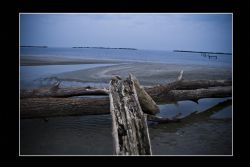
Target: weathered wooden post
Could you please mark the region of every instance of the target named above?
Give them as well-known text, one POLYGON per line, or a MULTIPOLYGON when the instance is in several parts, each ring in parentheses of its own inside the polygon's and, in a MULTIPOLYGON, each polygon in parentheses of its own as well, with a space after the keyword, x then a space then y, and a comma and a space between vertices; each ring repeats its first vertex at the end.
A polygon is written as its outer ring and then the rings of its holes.
POLYGON ((109 94, 110 100, 110 109, 112 117, 113 126, 112 132, 114 143, 114 154, 119 155, 150 155, 152 154, 150 141, 146 118, 143 113, 137 96, 137 92, 135 88, 134 82, 131 75, 126 80, 122 80, 122 79, 118 77, 114 77, 110 82, 110 96, 109 94))

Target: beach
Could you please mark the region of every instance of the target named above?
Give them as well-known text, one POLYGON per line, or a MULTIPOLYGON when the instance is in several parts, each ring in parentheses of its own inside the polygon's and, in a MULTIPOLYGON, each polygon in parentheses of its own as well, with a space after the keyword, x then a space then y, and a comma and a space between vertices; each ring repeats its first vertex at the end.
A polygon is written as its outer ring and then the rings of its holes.
POLYGON ((185 65, 171 64, 149 63, 132 63, 128 64, 122 64, 105 67, 100 67, 84 70, 79 70, 71 72, 67 72, 56 75, 59 79, 65 80, 69 79, 85 82, 103 82, 107 83, 113 76, 117 75, 123 78, 127 77, 130 72, 137 77, 142 85, 146 85, 150 86, 151 85, 168 83, 172 81, 176 80, 181 70, 184 71, 183 75, 183 79, 189 80, 204 79, 231 79, 231 69, 224 69, 219 68, 194 65, 185 65))

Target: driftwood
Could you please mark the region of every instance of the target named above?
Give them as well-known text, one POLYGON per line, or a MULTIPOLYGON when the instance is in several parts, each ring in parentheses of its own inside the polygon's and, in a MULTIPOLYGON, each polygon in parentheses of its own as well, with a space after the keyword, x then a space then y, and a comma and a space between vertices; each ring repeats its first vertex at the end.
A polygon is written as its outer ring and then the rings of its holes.
POLYGON ((20 106, 20 117, 23 118, 40 118, 45 117, 64 116, 85 115, 107 114, 109 114, 110 113, 109 108, 109 101, 108 97, 106 98, 94 99, 84 99, 62 98, 31 98, 21 99, 20 106))
POLYGON ((114 150, 116 155, 150 155, 152 154, 149 135, 147 126, 147 122, 140 105, 132 76, 125 80, 121 80, 117 78, 113 78, 110 83, 110 109, 112 117, 112 125, 113 130, 112 131, 114 143, 114 150))
MULTIPOLYGON (((48 117, 55 116, 76 115, 109 114, 109 101, 108 97, 103 97, 101 98, 85 98, 81 99, 61 98, 26 98, 20 99, 20 118, 31 118, 48 117)), ((231 85, 226 87, 216 87, 207 89, 187 90, 175 90, 169 91, 165 97, 162 95, 158 97, 156 95, 153 99, 157 104, 164 103, 172 103, 177 101, 186 100, 191 100, 197 102, 198 99, 203 98, 231 97, 232 93, 232 89, 231 85)))
MULTIPOLYGON (((73 96, 96 95, 108 95, 109 90, 105 89, 99 89, 91 87, 67 88, 60 88, 58 83, 51 88, 46 88, 29 91, 20 91, 20 114, 21 118, 33 118, 57 116, 74 115, 99 114, 109 114, 109 101, 108 97, 94 98, 90 97, 80 98, 70 98, 73 96)), ((191 100, 195 102, 202 98, 207 98, 228 97, 232 96, 232 80, 197 80, 185 81, 182 77, 183 72, 181 72, 177 80, 171 83, 163 85, 159 85, 152 87, 142 88, 134 76, 134 82, 142 109, 145 113, 154 114, 158 112, 158 108, 154 101, 158 104, 163 103, 171 103, 183 100, 191 100)))
MULTIPOLYGON (((182 79, 178 80, 168 84, 155 86, 150 88, 145 88, 145 89, 150 96, 156 101, 162 101, 159 99, 162 99, 162 94, 163 96, 167 94, 171 91, 176 90, 182 90, 185 92, 190 92, 186 90, 188 90, 197 91, 195 90, 202 89, 208 89, 212 87, 220 87, 218 88, 225 87, 231 87, 232 83, 232 81, 230 80, 190 80, 186 81, 182 79)), ((186 100, 190 100, 184 96, 182 97, 186 100)), ((193 95, 193 92, 192 93, 193 95)))
POLYGON ((154 122, 161 123, 167 123, 180 122, 181 118, 178 118, 179 115, 177 115, 173 118, 170 118, 158 116, 153 115, 145 114, 147 116, 147 120, 154 122))
POLYGON ((190 100, 195 102, 198 103, 198 100, 204 98, 215 98, 230 97, 232 94, 232 87, 230 86, 226 86, 224 87, 213 87, 206 89, 201 88, 203 89, 189 90, 172 90, 167 93, 158 95, 157 97, 154 97, 156 101, 161 102, 174 102, 179 101, 190 100))
POLYGON ((108 95, 108 90, 104 89, 100 89, 92 87, 77 87, 63 88, 59 88, 59 83, 49 88, 43 88, 31 90, 21 90, 20 94, 20 98, 46 98, 51 97, 60 98, 64 98, 76 96, 87 95, 108 95))

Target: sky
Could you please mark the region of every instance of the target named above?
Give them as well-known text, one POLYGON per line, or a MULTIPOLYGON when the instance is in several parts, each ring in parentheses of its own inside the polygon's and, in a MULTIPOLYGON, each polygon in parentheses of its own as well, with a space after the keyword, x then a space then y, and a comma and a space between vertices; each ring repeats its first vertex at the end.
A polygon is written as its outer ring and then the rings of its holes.
POLYGON ((20 14, 20 45, 40 45, 52 47, 94 46, 113 47, 121 47, 142 49, 155 50, 173 50, 177 49, 182 50, 205 51, 209 51, 232 52, 232 14, 146 14, 120 14, 110 13, 108 14, 20 14))

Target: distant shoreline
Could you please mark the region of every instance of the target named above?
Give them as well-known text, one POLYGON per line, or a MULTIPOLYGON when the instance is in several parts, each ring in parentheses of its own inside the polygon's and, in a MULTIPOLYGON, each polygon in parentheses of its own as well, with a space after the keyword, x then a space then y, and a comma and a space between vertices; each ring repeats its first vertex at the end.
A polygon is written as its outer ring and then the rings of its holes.
POLYGON ((71 47, 74 48, 88 48, 101 49, 119 49, 132 50, 139 50, 135 48, 118 48, 104 47, 85 47, 79 46, 81 47, 71 47))
POLYGON ((28 47, 41 48, 48 48, 48 46, 19 46, 22 47, 28 47))

